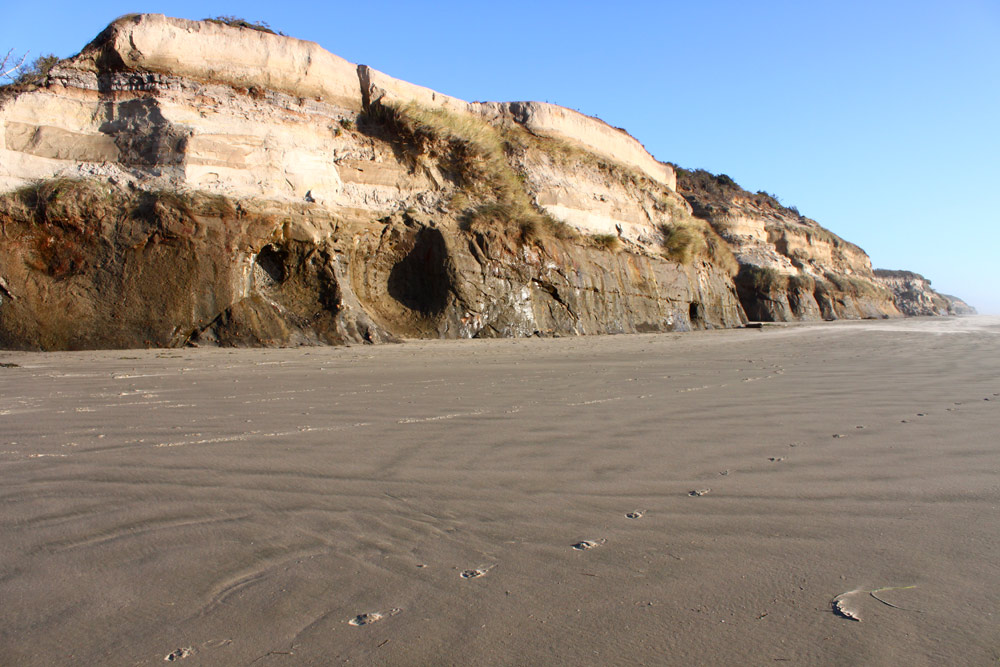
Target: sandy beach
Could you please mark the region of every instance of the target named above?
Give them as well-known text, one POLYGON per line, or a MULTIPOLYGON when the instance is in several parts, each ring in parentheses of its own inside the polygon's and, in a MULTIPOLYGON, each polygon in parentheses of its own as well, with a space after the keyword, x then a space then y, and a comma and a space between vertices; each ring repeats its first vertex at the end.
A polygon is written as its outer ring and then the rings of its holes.
POLYGON ((819 664, 989 665, 1000 659, 1000 317, 974 317, 831 323, 692 333, 520 340, 414 341, 398 345, 270 350, 200 349, 0 354, 0 605, 0 665, 155 665, 170 657, 187 665, 397 664, 401 665, 584 664, 618 665, 819 664))

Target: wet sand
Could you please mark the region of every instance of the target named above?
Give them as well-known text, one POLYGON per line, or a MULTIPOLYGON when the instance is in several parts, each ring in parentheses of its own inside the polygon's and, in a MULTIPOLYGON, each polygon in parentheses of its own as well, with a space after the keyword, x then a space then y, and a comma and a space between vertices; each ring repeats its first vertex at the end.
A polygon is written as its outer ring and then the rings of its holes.
POLYGON ((187 665, 409 664, 996 664, 1000 647, 1000 317, 840 323, 704 333, 526 340, 411 342, 395 346, 274 350, 199 349, 36 354, 0 352, 0 401, 0 665, 160 664, 170 655, 187 665), (842 605, 861 622, 834 613, 833 598, 853 590, 842 605))

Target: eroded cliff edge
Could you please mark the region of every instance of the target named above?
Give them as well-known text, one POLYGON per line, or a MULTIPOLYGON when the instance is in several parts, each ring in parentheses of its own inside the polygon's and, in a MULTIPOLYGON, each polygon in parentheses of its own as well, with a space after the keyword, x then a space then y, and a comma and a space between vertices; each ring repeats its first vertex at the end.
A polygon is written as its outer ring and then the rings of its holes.
POLYGON ((744 311, 751 320, 776 321, 854 319, 890 316, 953 315, 974 314, 976 310, 955 297, 940 294, 931 288, 930 281, 913 272, 873 269, 870 259, 860 247, 841 238, 791 207, 785 206, 767 192, 749 193, 725 175, 715 175, 704 171, 677 169, 677 189, 693 208, 694 215, 708 222, 732 249, 741 267, 734 279, 744 311))
MULTIPOLYGON (((342 60, 310 42, 214 23, 137 14, 117 20, 77 56, 57 65, 41 83, 0 90, 0 346, 27 349, 69 349, 203 343, 270 345, 391 340, 398 337, 454 337, 618 333, 741 326, 748 318, 763 319, 745 295, 746 253, 730 231, 679 194, 674 168, 653 159, 629 134, 576 112, 543 103, 468 103, 342 60)), ((791 309, 797 317, 899 316, 893 299, 885 294, 842 306, 791 309)), ((842 263, 816 255, 822 270, 854 272, 868 260, 859 248, 842 263)))

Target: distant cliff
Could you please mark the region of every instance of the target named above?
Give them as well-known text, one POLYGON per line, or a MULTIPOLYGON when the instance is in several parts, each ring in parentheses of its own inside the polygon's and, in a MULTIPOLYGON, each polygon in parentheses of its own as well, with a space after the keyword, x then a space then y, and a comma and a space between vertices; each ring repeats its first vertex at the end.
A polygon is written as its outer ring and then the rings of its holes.
POLYGON ((889 288, 900 311, 909 316, 936 315, 974 315, 977 311, 959 298, 939 293, 931 288, 931 281, 914 272, 899 270, 874 269, 875 279, 889 288))
POLYGON ((138 14, 115 21, 78 55, 59 63, 40 81, 0 89, 0 347, 54 349, 202 344, 273 345, 384 341, 404 337, 454 337, 621 333, 740 326, 750 319, 803 319, 896 316, 907 312, 874 273, 863 251, 769 200, 708 189, 650 156, 628 133, 577 112, 538 102, 468 103, 350 63, 311 43, 243 27, 138 14))
POLYGON ((726 176, 678 169, 678 190, 692 206, 694 215, 707 221, 731 247, 740 265, 735 281, 742 306, 752 320, 774 321, 931 315, 970 314, 976 311, 959 300, 938 294, 923 277, 911 272, 873 270, 870 259, 862 249, 825 229, 793 208, 785 207, 767 192, 749 193, 726 176))

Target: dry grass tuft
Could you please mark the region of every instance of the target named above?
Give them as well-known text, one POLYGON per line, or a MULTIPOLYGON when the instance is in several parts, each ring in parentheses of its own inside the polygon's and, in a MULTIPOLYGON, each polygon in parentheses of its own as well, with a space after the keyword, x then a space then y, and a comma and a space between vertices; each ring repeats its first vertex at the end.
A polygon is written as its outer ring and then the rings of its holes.
POLYGON ((865 296, 870 297, 883 295, 885 288, 876 285, 867 280, 850 276, 830 272, 826 272, 825 277, 828 282, 833 285, 835 289, 843 293, 853 296, 865 296))
POLYGON ((19 189, 6 197, 14 205, 20 204, 38 223, 90 234, 99 229, 101 223, 113 216, 116 209, 113 195, 109 187, 102 182, 84 179, 57 178, 38 182, 19 189))
POLYGON ((23 243, 27 265, 59 281, 84 272, 95 262, 101 262, 100 249, 119 226, 139 222, 153 242, 180 238, 194 234, 200 217, 231 219, 244 215, 232 201, 223 196, 200 192, 154 191, 124 192, 96 179, 56 178, 37 182, 0 196, 0 228, 10 243, 23 243))
POLYGON ((523 243, 536 243, 545 238, 570 239, 578 236, 569 226, 553 218, 536 206, 527 193, 522 176, 513 168, 507 153, 515 149, 497 128, 477 116, 422 107, 414 103, 400 104, 391 103, 374 104, 368 116, 381 123, 403 138, 405 144, 415 147, 418 155, 430 155, 437 158, 451 174, 459 190, 452 196, 450 204, 453 209, 463 212, 463 229, 479 231, 499 231, 513 236, 523 243))
POLYGON ((661 226, 661 232, 663 236, 663 245, 666 256, 674 261, 686 265, 691 264, 695 258, 705 253, 708 247, 703 232, 693 224, 673 223, 661 226))
POLYGON ((660 226, 664 255, 670 259, 684 265, 690 265, 699 258, 704 259, 733 277, 739 270, 739 265, 728 244, 705 221, 687 216, 677 217, 670 223, 666 223, 660 226))
POLYGON ((101 182, 81 179, 57 178, 32 184, 0 197, 0 219, 5 229, 8 222, 19 221, 31 230, 23 241, 31 250, 27 260, 29 266, 59 280, 81 273, 87 268, 89 251, 103 225, 113 220, 118 210, 111 189, 101 182))
POLYGON ((505 203, 491 202, 473 208, 467 211, 462 220, 462 228, 467 231, 479 232, 500 231, 515 238, 522 243, 537 243, 546 238, 554 238, 562 240, 576 239, 578 235, 572 228, 544 213, 533 211, 527 211, 505 203))
POLYGON ((589 236, 590 242, 595 246, 611 252, 617 252, 621 247, 621 242, 617 235, 613 234, 597 234, 589 236))
POLYGON ((815 288, 815 282, 813 278, 806 274, 797 274, 788 277, 788 286, 789 290, 801 293, 812 293, 815 288))
POLYGON ((740 273, 744 282, 752 286, 754 290, 761 294, 768 294, 779 291, 786 290, 789 284, 789 278, 772 268, 746 264, 741 267, 740 273))

